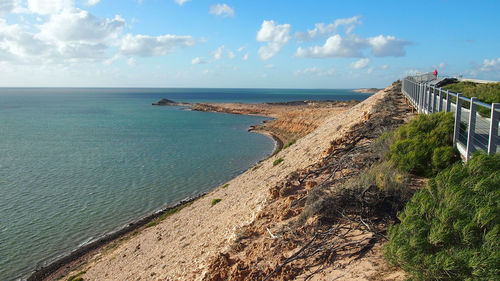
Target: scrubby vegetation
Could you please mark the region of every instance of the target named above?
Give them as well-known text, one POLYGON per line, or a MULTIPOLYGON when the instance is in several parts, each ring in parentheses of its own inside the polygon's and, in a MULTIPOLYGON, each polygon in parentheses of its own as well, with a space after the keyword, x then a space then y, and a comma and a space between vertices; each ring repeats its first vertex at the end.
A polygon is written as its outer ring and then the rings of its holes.
POLYGON ((391 262, 400 266, 408 272, 414 280, 500 280, 500 154, 490 156, 477 154, 465 164, 459 163, 437 175, 435 179, 430 180, 426 188, 421 190, 416 193, 400 215, 401 224, 389 228, 390 243, 386 246, 386 255, 391 262))
POLYGON ((86 273, 86 271, 82 271, 78 273, 69 277, 67 281, 83 281, 83 278, 81 277, 80 276, 86 273))
POLYGON ((477 97, 480 101, 491 104, 492 103, 500 103, 500 83, 484 83, 462 82, 450 84, 444 86, 444 88, 452 91, 461 93, 467 97, 477 97))
POLYGON ((275 166, 279 164, 285 160, 283 158, 279 158, 277 159, 273 162, 273 166, 275 166))
POLYGON ((295 144, 296 140, 297 139, 293 139, 288 142, 288 143, 283 146, 283 149, 285 149, 289 147, 294 144, 295 144))
POLYGON ((393 142, 388 157, 393 164, 400 170, 422 176, 432 176, 436 174, 444 168, 455 162, 459 159, 457 151, 452 148, 452 138, 454 123, 454 119, 452 113, 447 113, 441 112, 436 114, 426 115, 419 115, 414 120, 407 124, 402 126, 391 135, 384 135, 384 142, 393 142))
POLYGON ((318 214, 321 220, 327 222, 334 222, 341 218, 346 214, 358 214, 362 217, 368 218, 379 217, 396 218, 397 212, 401 210, 407 201, 411 198, 412 192, 408 187, 408 178, 407 174, 398 170, 389 162, 384 162, 375 164, 366 170, 358 177, 353 178, 346 182, 343 187, 326 193, 320 189, 314 190, 309 199, 311 203, 307 205, 306 209, 300 222, 303 223, 305 218, 318 214))
POLYGON ((217 199, 213 199, 211 202, 211 206, 213 206, 222 201, 222 199, 218 198, 217 199))
MULTIPOLYGON (((500 83, 475 83, 465 81, 467 82, 461 82, 450 84, 443 87, 454 92, 461 93, 467 97, 477 97, 479 101, 490 104, 493 103, 500 103, 500 83)), ((482 107, 478 107, 478 110, 482 116, 490 116, 490 110, 486 108, 482 107)), ((467 102, 464 106, 469 106, 467 102)))

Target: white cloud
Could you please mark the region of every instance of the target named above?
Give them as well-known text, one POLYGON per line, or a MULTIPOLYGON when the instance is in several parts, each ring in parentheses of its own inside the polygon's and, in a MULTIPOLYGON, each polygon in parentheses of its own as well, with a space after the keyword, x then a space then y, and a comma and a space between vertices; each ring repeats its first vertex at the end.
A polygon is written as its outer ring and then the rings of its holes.
POLYGON ((244 61, 248 60, 249 56, 249 55, 247 52, 242 58, 242 60, 246 60, 244 61))
POLYGON ((193 46, 196 43, 192 36, 186 36, 172 35, 168 34, 160 36, 136 35, 128 34, 122 38, 120 45, 120 53, 127 55, 150 56, 160 56, 172 53, 175 49, 193 46))
POLYGON ((8 25, 4 19, 0 19, 0 55, 1 53, 0 61, 12 61, 21 62, 26 61, 29 59, 38 60, 51 54, 51 45, 38 38, 35 34, 28 31, 18 24, 8 25))
POLYGON ((356 36, 351 36, 344 38, 337 34, 327 39, 326 43, 322 46, 316 46, 305 49, 301 47, 298 48, 294 56, 301 57, 319 58, 332 57, 361 57, 362 55, 361 50, 367 46, 366 41, 356 36))
POLYGON ((137 64, 137 60, 135 58, 131 57, 132 58, 127 59, 127 64, 131 66, 136 66, 137 64))
POLYGON ((299 32, 295 33, 295 37, 301 41, 305 41, 310 40, 316 37, 323 36, 327 36, 336 33, 341 26, 345 26, 345 33, 348 34, 352 33, 356 25, 360 25, 361 21, 359 16, 353 16, 355 17, 336 19, 332 24, 319 23, 315 24, 315 28, 311 30, 307 30, 307 32, 299 32))
POLYGON ((306 75, 326 76, 330 76, 334 74, 335 72, 335 70, 333 68, 328 70, 324 70, 315 66, 311 67, 295 71, 294 74, 295 76, 306 75))
POLYGON ((197 58, 193 58, 191 62, 193 64, 203 64, 207 63, 204 59, 200 57, 195 57, 197 58))
POLYGON ((436 66, 433 67, 435 68, 442 69, 447 67, 448 65, 446 63, 442 62, 440 63, 436 66))
POLYGON ((13 11, 16 8, 17 4, 18 1, 14 0, 0 0, 0 16, 6 15, 13 11))
POLYGON ((338 34, 336 34, 327 39, 327 40, 323 46, 316 46, 305 48, 299 47, 294 56, 301 57, 319 58, 334 57, 363 57, 363 49, 371 48, 371 52, 374 56, 379 57, 391 56, 398 57, 405 55, 405 46, 413 44, 412 43, 396 38, 393 36, 385 36, 381 35, 365 39, 353 34, 343 37, 338 34))
POLYGON ((260 42, 267 42, 267 45, 259 48, 258 53, 261 59, 264 60, 270 59, 276 55, 290 39, 290 34, 291 24, 276 25, 273 20, 268 21, 264 20, 260 29, 257 34, 256 40, 260 42))
POLYGON ((28 7, 29 11, 33 12, 33 13, 45 15, 58 13, 59 12, 63 10, 72 8, 74 5, 74 1, 72 0, 27 0, 28 7))
POLYGON ((211 5, 210 8, 209 13, 215 15, 225 17, 234 17, 234 15, 235 13, 233 8, 224 3, 225 4, 219 4, 211 5))
POLYGON ((87 2, 87 6, 88 5, 92 6, 97 4, 101 1, 99 0, 88 0, 87 2))
POLYGON ((412 43, 399 39, 398 39, 393 36, 386 36, 380 35, 375 37, 369 38, 367 39, 372 48, 372 54, 377 57, 381 57, 390 56, 398 57, 405 56, 406 53, 404 47, 412 43))
POLYGON ((215 60, 219 60, 225 57, 229 57, 227 58, 232 59, 236 58, 236 54, 232 51, 228 49, 223 45, 222 45, 210 54, 212 54, 215 60))
POLYGON ((482 64, 480 66, 480 71, 489 72, 496 72, 500 71, 500 57, 496 59, 484 59, 482 64))
POLYGON ((383 65, 379 67, 383 70, 389 69, 390 66, 388 65, 383 65))
POLYGON ((275 67, 273 64, 268 64, 264 66, 264 68, 271 69, 275 67))
POLYGON ((175 1, 177 4, 182 6, 184 4, 189 1, 192 1, 190 0, 175 0, 175 1))
POLYGON ((243 46, 239 48, 236 50, 239 52, 241 52, 247 48, 243 46))
POLYGON ((223 53, 225 46, 223 45, 221 46, 216 50, 212 52, 213 55, 215 60, 219 60, 222 59, 223 55, 223 53))
POLYGON ((369 65, 370 61, 370 59, 368 58, 363 58, 359 60, 352 63, 351 63, 350 67, 354 69, 361 69, 365 68, 369 65))
POLYGON ((45 39, 52 40, 56 40, 61 42, 100 43, 110 38, 117 38, 119 34, 125 25, 125 20, 119 16, 116 16, 112 19, 100 19, 83 10, 77 9, 72 9, 70 10, 66 10, 59 14, 53 15, 50 18, 47 22, 39 26, 41 31, 40 36, 45 39))

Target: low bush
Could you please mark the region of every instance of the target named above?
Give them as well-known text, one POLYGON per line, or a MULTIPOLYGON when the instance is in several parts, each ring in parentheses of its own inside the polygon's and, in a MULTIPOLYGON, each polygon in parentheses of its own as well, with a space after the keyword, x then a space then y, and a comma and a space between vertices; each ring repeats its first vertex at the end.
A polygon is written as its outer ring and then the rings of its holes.
POLYGON ((404 171, 427 177, 434 175, 443 168, 448 166, 455 162, 459 159, 457 151, 452 146, 452 139, 454 124, 454 118, 452 113, 447 113, 442 112, 429 115, 423 114, 419 115, 413 120, 407 124, 402 126, 394 132, 393 143, 388 154, 388 158, 393 162, 396 167, 404 171))
POLYGON ((459 163, 445 170, 429 181, 426 188, 416 192, 399 217, 402 222, 398 225, 390 227, 388 232, 390 240, 385 249, 385 256, 394 264, 400 266, 411 275, 412 280, 500 280, 500 154, 490 156, 479 154, 474 156, 465 164, 459 163))
POLYGON ((211 202, 211 206, 213 206, 222 201, 222 199, 218 198, 217 199, 213 199, 211 202))
POLYGON ((289 147, 294 144, 295 144, 296 140, 294 139, 291 140, 286 144, 283 146, 283 149, 285 149, 289 147))
POLYGON ((278 158, 280 159, 276 159, 273 163, 273 166, 275 166, 279 164, 285 160, 282 158, 278 158))
POLYGON ((407 201, 411 198, 412 192, 408 187, 408 177, 406 173, 400 171, 393 167, 391 163, 387 162, 378 163, 362 172, 359 177, 355 177, 348 181, 341 187, 334 190, 314 189, 310 194, 300 221, 302 222, 309 217, 318 215, 321 220, 325 222, 335 222, 343 214, 360 214, 366 217, 380 217, 396 218, 397 213, 401 211, 407 201))
MULTIPOLYGON (((465 81, 464 82, 460 82, 447 85, 443 87, 450 90, 454 92, 462 93, 465 97, 477 97, 479 101, 490 104, 493 103, 500 103, 500 83, 476 83, 465 81)), ((490 110, 484 107, 478 107, 479 113, 484 116, 490 116, 490 110)), ((464 107, 468 107, 470 106, 468 102, 464 102, 464 107)))

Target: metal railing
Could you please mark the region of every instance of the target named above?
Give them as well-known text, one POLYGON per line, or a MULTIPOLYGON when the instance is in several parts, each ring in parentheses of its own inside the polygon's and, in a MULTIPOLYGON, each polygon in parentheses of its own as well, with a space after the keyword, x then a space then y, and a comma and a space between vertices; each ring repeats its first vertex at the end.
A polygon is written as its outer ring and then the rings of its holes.
POLYGON ((500 103, 494 103, 491 105, 478 101, 476 97, 469 98, 465 97, 460 93, 456 93, 440 88, 434 86, 427 81, 422 83, 420 77, 408 76, 402 80, 402 91, 412 106, 420 113, 428 114, 441 111, 450 112, 454 112, 455 119, 454 126, 453 143, 465 160, 468 160, 473 152, 481 150, 489 154, 493 154, 499 151, 500 139, 498 134, 499 130, 500 103), (483 113, 487 110, 481 110, 481 114, 478 113, 478 107, 486 108, 490 114, 483 113))

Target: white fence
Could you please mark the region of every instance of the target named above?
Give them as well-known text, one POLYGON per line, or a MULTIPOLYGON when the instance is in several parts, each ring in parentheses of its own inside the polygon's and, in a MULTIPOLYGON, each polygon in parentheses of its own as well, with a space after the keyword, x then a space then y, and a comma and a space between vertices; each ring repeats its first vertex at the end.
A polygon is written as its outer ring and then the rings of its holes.
POLYGON ((456 93, 436 87, 428 82, 423 82, 417 77, 408 76, 403 79, 402 84, 402 91, 414 108, 420 113, 424 113, 428 114, 443 111, 455 113, 455 119, 453 141, 454 146, 458 149, 464 159, 468 160, 472 153, 479 150, 484 151, 489 154, 493 154, 499 151, 499 127, 500 103, 486 104, 479 101, 475 97, 469 98, 465 97, 460 93, 456 93), (478 114, 478 107, 488 108, 489 114, 478 114))

